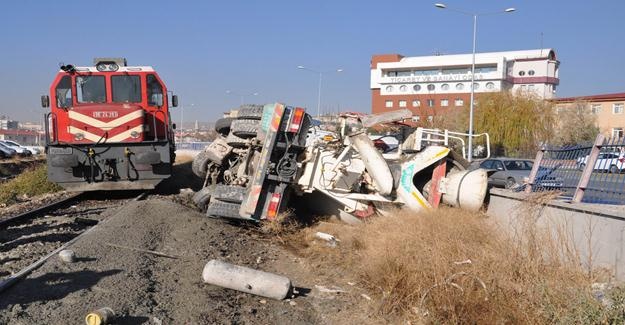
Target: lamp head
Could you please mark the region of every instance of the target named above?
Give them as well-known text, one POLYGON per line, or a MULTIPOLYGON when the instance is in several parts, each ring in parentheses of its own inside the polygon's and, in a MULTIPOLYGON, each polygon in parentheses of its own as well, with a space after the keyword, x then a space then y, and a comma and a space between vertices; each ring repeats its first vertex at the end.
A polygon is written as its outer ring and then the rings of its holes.
POLYGON ((446 9, 446 5, 441 3, 435 3, 435 7, 442 9, 446 9))
POLYGON ((504 10, 506 13, 514 12, 516 9, 514 8, 508 8, 504 10))

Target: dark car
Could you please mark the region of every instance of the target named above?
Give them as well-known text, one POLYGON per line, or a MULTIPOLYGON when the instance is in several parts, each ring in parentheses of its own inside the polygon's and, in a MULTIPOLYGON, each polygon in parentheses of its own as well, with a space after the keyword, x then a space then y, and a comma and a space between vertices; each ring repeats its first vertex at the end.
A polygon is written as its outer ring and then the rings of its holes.
MULTIPOLYGON (((493 158, 482 161, 479 165, 479 168, 487 169, 489 176, 488 181, 490 186, 498 187, 513 188, 517 187, 525 183, 525 179, 530 177, 529 176, 533 166, 533 161, 527 159, 505 158, 493 158)), ((552 175, 554 169, 540 168, 537 174, 535 184, 546 189, 557 189, 563 187, 563 180, 552 175)))
POLYGON ((10 158, 16 156, 17 154, 16 150, 13 149, 6 145, 1 142, 0 143, 0 158, 10 158))

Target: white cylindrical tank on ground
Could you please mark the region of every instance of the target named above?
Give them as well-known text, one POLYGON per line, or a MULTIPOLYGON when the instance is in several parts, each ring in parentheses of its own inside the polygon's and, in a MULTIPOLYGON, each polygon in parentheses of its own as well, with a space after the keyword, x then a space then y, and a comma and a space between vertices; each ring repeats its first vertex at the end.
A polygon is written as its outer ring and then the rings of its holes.
POLYGON ((462 171, 451 173, 446 176, 447 180, 445 184, 444 194, 442 196, 442 201, 447 204, 456 207, 462 208, 467 210, 476 211, 482 207, 486 196, 488 181, 487 171, 483 169, 475 169, 477 170, 466 171, 462 171))
POLYGON ((217 260, 211 260, 205 266, 202 273, 203 280, 207 283, 227 288, 270 298, 280 300, 286 298, 289 292, 291 285, 291 281, 286 277, 245 267, 235 265, 217 260))

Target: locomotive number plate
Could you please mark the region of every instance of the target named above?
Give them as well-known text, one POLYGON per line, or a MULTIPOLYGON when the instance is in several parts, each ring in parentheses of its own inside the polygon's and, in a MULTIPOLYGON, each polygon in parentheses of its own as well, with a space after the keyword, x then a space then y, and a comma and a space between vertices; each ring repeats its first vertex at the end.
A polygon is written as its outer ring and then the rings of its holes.
POLYGON ((74 152, 73 151, 71 147, 50 147, 49 149, 49 153, 51 154, 70 155, 74 152))

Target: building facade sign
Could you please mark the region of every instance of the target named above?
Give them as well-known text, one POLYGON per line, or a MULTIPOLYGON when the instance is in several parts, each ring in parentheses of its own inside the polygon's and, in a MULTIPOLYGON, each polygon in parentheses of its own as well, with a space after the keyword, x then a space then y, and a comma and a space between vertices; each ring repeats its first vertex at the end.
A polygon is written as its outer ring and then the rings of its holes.
MULTIPOLYGON (((439 75, 417 76, 395 77, 387 77, 383 79, 382 83, 405 83, 428 82, 433 82, 456 81, 471 81, 471 74, 458 74, 456 75, 439 75)), ((474 80, 483 80, 484 78, 482 74, 475 74, 474 80)))

